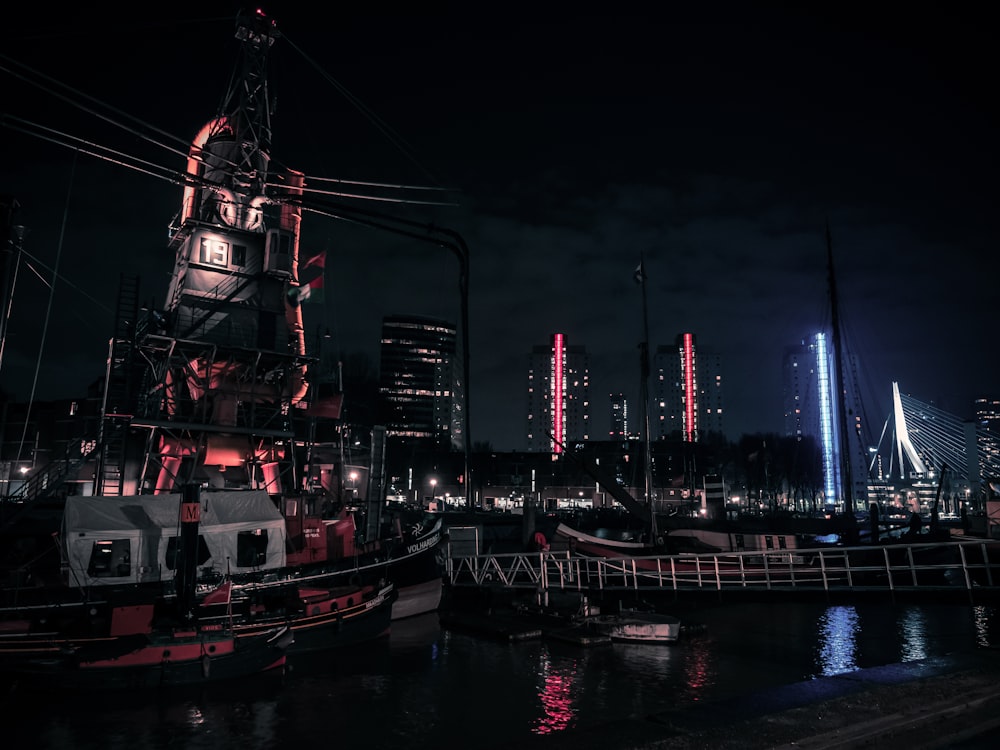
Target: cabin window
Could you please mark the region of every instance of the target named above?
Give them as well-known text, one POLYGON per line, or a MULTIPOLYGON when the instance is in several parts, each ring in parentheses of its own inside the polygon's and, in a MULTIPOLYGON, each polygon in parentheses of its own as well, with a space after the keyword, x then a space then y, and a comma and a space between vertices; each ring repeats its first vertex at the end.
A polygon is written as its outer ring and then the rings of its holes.
POLYGON ((265 249, 264 272, 284 277, 290 277, 292 268, 292 243, 294 235, 288 232, 273 229, 268 231, 266 239, 265 249))
POLYGON ((130 542, 127 538, 118 540, 102 541, 94 542, 87 571, 89 576, 97 578, 106 577, 126 577, 131 575, 130 542))
POLYGON ((247 246, 234 244, 232 248, 232 265, 240 267, 246 266, 247 246))
POLYGON ((745 542, 743 534, 734 534, 734 543, 736 551, 741 551, 745 550, 745 542))
POLYGON ((788 548, 787 547, 786 538, 783 536, 779 537, 778 538, 778 547, 783 550, 788 548))
POLYGON ((263 564, 266 560, 268 533, 266 529, 255 529, 257 530, 239 532, 237 538, 237 567, 257 567, 263 564))
MULTIPOLYGON (((173 536, 168 539, 165 557, 166 559, 166 566, 168 570, 176 570, 180 565, 182 561, 182 546, 180 542, 180 537, 173 536)), ((205 541, 203 536, 199 535, 198 540, 197 566, 201 566, 211 558, 211 554, 205 541)))
POLYGON ((766 549, 770 550, 774 549, 774 542, 772 536, 765 536, 764 538, 766 549))

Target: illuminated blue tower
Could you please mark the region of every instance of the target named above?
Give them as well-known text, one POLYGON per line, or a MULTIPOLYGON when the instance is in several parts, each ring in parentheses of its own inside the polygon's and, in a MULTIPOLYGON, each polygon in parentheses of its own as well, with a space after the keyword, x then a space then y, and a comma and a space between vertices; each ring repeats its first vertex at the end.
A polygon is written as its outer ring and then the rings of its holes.
POLYGON ((828 503, 842 497, 843 484, 840 469, 840 455, 838 426, 837 399, 833 397, 837 389, 833 381, 831 354, 827 344, 826 335, 821 332, 814 335, 814 348, 816 359, 816 381, 818 392, 819 420, 819 436, 823 466, 824 484, 824 496, 828 503))

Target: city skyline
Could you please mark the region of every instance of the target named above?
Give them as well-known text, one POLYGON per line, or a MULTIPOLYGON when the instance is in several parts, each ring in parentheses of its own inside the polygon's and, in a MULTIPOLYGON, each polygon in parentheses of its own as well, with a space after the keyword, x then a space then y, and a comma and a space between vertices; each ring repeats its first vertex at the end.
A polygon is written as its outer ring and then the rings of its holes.
MULTIPOLYGON (((691 331, 726 357, 726 422, 729 435, 782 430, 781 359, 784 346, 807 338, 829 322, 825 227, 830 227, 846 336, 886 414, 893 381, 920 400, 963 415, 974 398, 995 391, 997 355, 984 333, 995 308, 994 280, 1000 275, 991 209, 997 204, 995 118, 982 92, 989 91, 983 28, 975 19, 912 11, 903 25, 894 17, 741 3, 726 12, 639 17, 535 12, 529 24, 514 9, 487 28, 462 12, 385 13, 350 8, 332 19, 288 9, 274 16, 285 37, 275 44, 273 156, 334 193, 372 193, 371 183, 445 188, 411 193, 439 206, 365 201, 356 205, 457 231, 470 249, 470 440, 514 449, 524 433, 510 406, 521 402, 524 351, 557 330, 588 346, 593 394, 623 392, 636 401, 642 301, 631 274, 643 254, 648 278, 649 344, 667 343, 679 331, 691 331)), ((102 373, 120 273, 141 275, 143 301, 163 305, 172 258, 163 230, 181 205, 179 185, 59 146, 15 128, 19 117, 129 154, 150 152, 138 131, 85 115, 23 80, 21 63, 112 106, 113 121, 127 113, 178 138, 180 155, 154 151, 148 158, 183 171, 186 145, 214 111, 234 61, 231 19, 180 6, 154 14, 46 18, 18 8, 6 28, 2 78, 7 86, 0 191, 19 199, 34 267, 21 274, 0 374, 0 385, 21 399, 77 394, 102 373), (60 274, 51 300, 44 282, 56 266, 60 274), (131 39, 128 65, 119 50, 131 39)), ((458 264, 446 248, 307 212, 303 219, 303 253, 327 252, 325 300, 304 310, 308 341, 325 332, 341 352, 367 351, 374 363, 382 316, 403 312, 459 321, 458 264)))

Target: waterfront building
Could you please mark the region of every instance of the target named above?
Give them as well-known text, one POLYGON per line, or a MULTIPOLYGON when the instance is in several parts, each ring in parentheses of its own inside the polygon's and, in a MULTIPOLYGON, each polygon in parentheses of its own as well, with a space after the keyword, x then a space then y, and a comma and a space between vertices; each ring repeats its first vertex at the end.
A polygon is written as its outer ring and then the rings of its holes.
POLYGON ((857 506, 865 506, 867 494, 867 447, 863 437, 865 433, 858 390, 850 384, 856 383, 857 361, 850 359, 851 382, 844 384, 845 396, 843 404, 837 397, 836 371, 833 351, 827 334, 820 331, 807 340, 785 348, 782 361, 784 428, 786 435, 801 438, 811 435, 820 447, 823 475, 823 494, 827 503, 835 503, 848 497, 847 489, 851 489, 850 497, 857 506), (846 429, 846 440, 842 440, 842 432, 846 429), (839 413, 845 407, 846 414, 839 413))
POLYGON ((610 419, 609 440, 623 440, 629 438, 628 423, 628 403, 624 393, 611 393, 609 397, 610 401, 610 419))
POLYGON ((818 390, 816 379, 816 356, 814 341, 803 341, 798 344, 785 347, 782 362, 782 375, 784 434, 800 438, 804 436, 818 437, 820 433, 819 425, 818 390))
POLYGON ((983 396, 975 399, 973 405, 975 416, 975 420, 978 426, 986 429, 1000 435, 1000 399, 992 397, 983 396))
POLYGON ((65 494, 91 496, 94 492, 94 462, 84 460, 95 446, 101 420, 100 411, 103 398, 103 380, 97 380, 88 386, 86 395, 78 398, 48 401, 18 402, 9 399, 0 391, 0 497, 8 497, 18 492, 27 481, 51 464, 58 463, 82 467, 79 472, 72 472, 64 480, 58 491, 65 494))
POLYGON ((697 344, 695 335, 689 332, 678 335, 673 346, 659 345, 656 350, 653 363, 654 384, 652 389, 655 401, 651 416, 653 437, 660 439, 680 439, 685 442, 698 442, 711 432, 724 433, 722 358, 718 352, 697 344))
POLYGON ((534 346, 529 355, 527 385, 526 442, 528 451, 537 451, 562 454, 560 445, 570 441, 590 441, 589 358, 584 346, 570 345, 565 334, 557 333, 551 335, 550 344, 534 346))
MULTIPOLYGON (((977 449, 980 455, 980 464, 993 467, 1000 466, 1000 399, 989 397, 981 397, 974 399, 976 440, 977 449)), ((987 470, 987 476, 995 480, 991 483, 1000 488, 1000 474, 987 470)))
POLYGON ((381 411, 388 437, 393 441, 430 443, 437 447, 464 450, 464 433, 461 406, 463 402, 460 363, 456 343, 456 327, 445 321, 421 316, 393 315, 383 318, 381 339, 379 385, 381 411))

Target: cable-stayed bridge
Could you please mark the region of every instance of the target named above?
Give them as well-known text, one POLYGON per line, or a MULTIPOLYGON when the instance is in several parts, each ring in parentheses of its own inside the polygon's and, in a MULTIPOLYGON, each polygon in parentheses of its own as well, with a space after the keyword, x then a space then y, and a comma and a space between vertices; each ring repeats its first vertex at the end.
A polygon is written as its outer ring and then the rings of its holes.
POLYGON ((893 410, 885 422, 879 442, 869 467, 869 475, 885 481, 917 481, 941 476, 945 466, 951 474, 953 482, 968 490, 968 496, 981 499, 991 487, 995 495, 1000 482, 1000 435, 972 421, 966 420, 899 392, 898 384, 893 382, 893 410), (882 464, 876 468, 875 461, 882 464))

